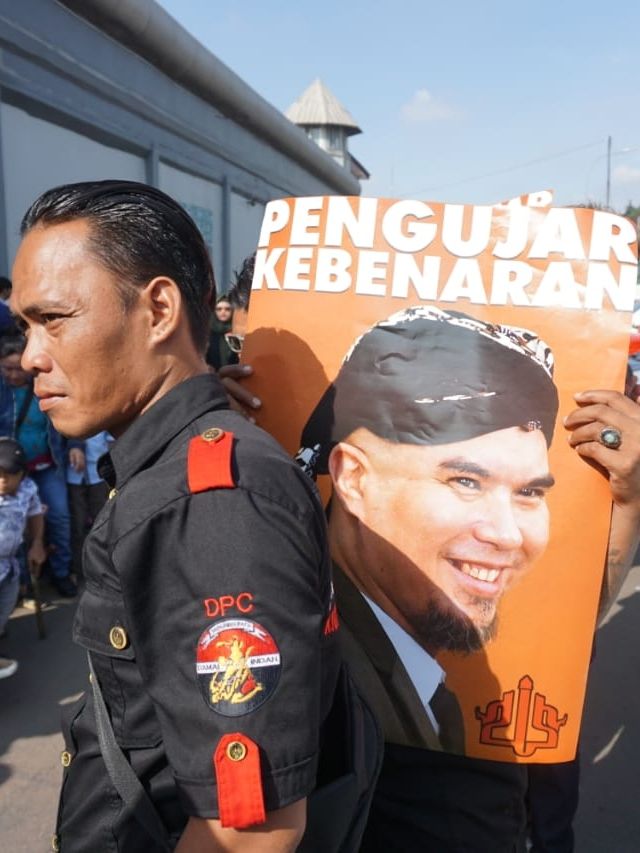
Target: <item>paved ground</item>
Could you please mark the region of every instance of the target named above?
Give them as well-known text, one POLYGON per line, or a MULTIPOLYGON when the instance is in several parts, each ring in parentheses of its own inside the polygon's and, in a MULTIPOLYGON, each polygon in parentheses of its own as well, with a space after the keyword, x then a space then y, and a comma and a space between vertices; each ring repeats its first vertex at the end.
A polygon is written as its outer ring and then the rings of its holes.
MULTIPOLYGON (((21 666, 17 675, 0 683, 0 850, 15 853, 43 853, 50 849, 61 770, 59 760, 62 744, 59 728, 59 708, 74 699, 87 686, 87 670, 84 653, 70 641, 73 603, 53 598, 53 606, 44 613, 48 637, 38 640, 34 615, 18 609, 11 620, 9 638, 0 642, 1 654, 19 658, 21 666)), ((598 634, 597 655, 592 667, 583 734, 581 801, 576 828, 576 853, 637 853, 640 849, 640 810, 637 804, 640 755, 640 565, 631 572, 618 603, 598 634)))
POLYGON ((54 827, 58 788, 61 777, 60 754, 63 748, 59 727, 60 711, 63 705, 75 699, 87 684, 85 653, 71 642, 71 625, 75 606, 67 600, 56 599, 51 592, 48 596, 54 605, 43 612, 47 634, 45 640, 38 639, 34 614, 18 609, 10 621, 8 639, 0 641, 1 654, 20 660, 20 667, 16 675, 0 682, 0 850, 15 853, 44 853, 49 850, 54 827))
POLYGON ((640 566, 636 566, 630 574, 620 597, 597 636, 596 656, 591 668, 582 736, 582 765, 581 800, 576 823, 576 853, 638 853, 640 849, 640 809, 638 805, 640 780, 640 566))

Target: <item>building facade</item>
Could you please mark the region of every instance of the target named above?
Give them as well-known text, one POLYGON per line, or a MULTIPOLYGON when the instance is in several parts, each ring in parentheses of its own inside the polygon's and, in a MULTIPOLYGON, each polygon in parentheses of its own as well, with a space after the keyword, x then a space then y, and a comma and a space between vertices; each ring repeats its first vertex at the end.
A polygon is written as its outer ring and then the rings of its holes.
POLYGON ((254 249, 265 205, 270 199, 294 195, 359 194, 359 182, 311 142, 302 131, 258 95, 151 0, 19 0, 0 0, 0 275, 9 273, 18 243, 20 218, 34 198, 50 186, 73 181, 115 178, 144 181, 164 190, 181 202, 197 222, 211 250, 219 289, 225 290, 244 257, 254 249))

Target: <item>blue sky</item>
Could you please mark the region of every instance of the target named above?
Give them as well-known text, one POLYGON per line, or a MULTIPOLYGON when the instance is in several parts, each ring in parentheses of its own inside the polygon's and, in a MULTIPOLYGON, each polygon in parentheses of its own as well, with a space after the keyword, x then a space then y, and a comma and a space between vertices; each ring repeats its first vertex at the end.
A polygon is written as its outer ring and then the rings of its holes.
POLYGON ((640 73, 640 3, 636 0, 603 3, 592 0, 509 0, 450 0, 441 4, 424 0, 326 0, 322 3, 287 0, 161 0, 161 5, 212 52, 274 106, 283 111, 319 76, 355 118, 364 133, 351 139, 350 149, 372 174, 362 194, 488 204, 538 189, 556 189, 556 203, 605 202, 606 136, 613 137, 611 204, 621 210, 631 200, 640 205, 640 114, 638 92, 640 73))

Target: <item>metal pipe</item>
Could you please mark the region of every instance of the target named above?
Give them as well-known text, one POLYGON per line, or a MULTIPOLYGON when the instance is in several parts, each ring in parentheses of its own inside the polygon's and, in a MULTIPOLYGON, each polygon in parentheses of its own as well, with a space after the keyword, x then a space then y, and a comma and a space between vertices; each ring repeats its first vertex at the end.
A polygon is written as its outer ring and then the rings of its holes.
POLYGON ((239 77, 192 36, 153 0, 68 0, 58 1, 148 61, 169 77, 218 109, 228 117, 267 141, 272 147, 288 156, 335 191, 349 195, 360 195, 359 181, 310 141, 304 132, 253 90, 239 77))
POLYGON ((611 176, 611 171, 612 137, 609 135, 607 139, 607 159, 606 182, 606 207, 609 208, 610 206, 610 198, 611 176))

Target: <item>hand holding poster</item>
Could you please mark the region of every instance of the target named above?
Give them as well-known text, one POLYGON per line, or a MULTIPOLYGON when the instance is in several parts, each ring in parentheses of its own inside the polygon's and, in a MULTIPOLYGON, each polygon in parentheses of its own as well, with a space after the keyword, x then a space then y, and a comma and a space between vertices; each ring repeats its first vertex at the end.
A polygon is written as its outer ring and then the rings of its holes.
POLYGON ((337 597, 350 665, 381 719, 387 742, 449 751, 506 761, 563 761, 575 752, 607 542, 611 498, 606 480, 568 444, 561 421, 576 407, 574 393, 591 388, 622 388, 636 280, 636 234, 632 223, 609 212, 550 207, 543 193, 537 198, 489 207, 337 197, 281 200, 268 204, 256 259, 246 360, 254 365, 265 405, 259 422, 278 438, 317 482, 330 508, 329 526, 337 597))

